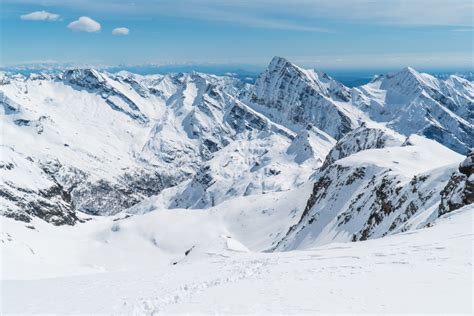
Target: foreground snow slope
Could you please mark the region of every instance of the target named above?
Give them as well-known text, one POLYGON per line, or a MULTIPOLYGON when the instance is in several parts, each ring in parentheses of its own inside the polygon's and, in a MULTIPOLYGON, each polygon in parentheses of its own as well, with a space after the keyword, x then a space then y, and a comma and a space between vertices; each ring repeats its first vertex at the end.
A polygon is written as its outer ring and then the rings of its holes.
POLYGON ((300 217, 305 205, 305 198, 310 194, 311 186, 307 185, 298 190, 232 199, 212 208, 200 210, 191 210, 177 209, 169 210, 156 208, 153 200, 138 205, 135 212, 145 214, 132 216, 123 214, 112 217, 93 217, 82 225, 56 227, 38 219, 26 224, 2 217, 2 278, 37 278, 142 268, 141 262, 157 267, 165 265, 191 257, 196 258, 224 254, 236 244, 245 244, 240 248, 256 251, 263 251, 273 246, 300 217), (36 269, 30 269, 33 263, 36 269), (184 254, 191 249, 188 255, 184 254))
MULTIPOLYGON (((104 233, 101 223, 90 222, 79 227, 90 227, 90 233, 82 237, 65 234, 61 241, 68 252, 58 259, 59 253, 47 255, 43 252, 50 242, 58 244, 58 240, 38 239, 30 250, 28 238, 40 233, 28 229, 9 219, 3 221, 4 233, 2 247, 17 242, 16 251, 25 246, 32 264, 42 255, 53 263, 56 259, 69 269, 70 275, 50 278, 39 269, 34 269, 35 275, 25 275, 2 281, 2 313, 99 313, 154 314, 158 312, 197 313, 314 313, 318 312, 435 313, 472 313, 472 270, 473 216, 474 206, 470 205, 442 217, 431 227, 378 239, 355 243, 333 244, 306 250, 281 253, 261 253, 247 252, 244 245, 235 240, 226 243, 225 250, 218 253, 205 253, 201 256, 192 256, 193 251, 184 259, 173 265, 174 258, 149 242, 147 247, 142 241, 150 230, 142 230, 145 225, 158 229, 167 227, 159 222, 124 219, 123 229, 116 232, 122 240, 116 244, 109 236, 115 232, 104 233), (109 240, 100 251, 82 261, 84 266, 74 274, 74 256, 81 250, 71 246, 84 243, 91 235, 109 240), (116 257, 110 258, 107 249, 116 253, 116 257), (140 230, 135 230, 137 221, 141 221, 140 230), (63 261, 71 255, 70 263, 63 261)), ((196 220, 198 215, 186 214, 186 224, 191 233, 181 229, 179 231, 187 236, 199 230, 222 232, 222 227, 213 226, 217 222, 196 220)), ((63 227, 53 229, 72 231, 78 227, 63 227)), ((98 246, 89 240, 87 244, 93 251, 98 246)), ((171 240, 163 243, 171 245, 171 240)))

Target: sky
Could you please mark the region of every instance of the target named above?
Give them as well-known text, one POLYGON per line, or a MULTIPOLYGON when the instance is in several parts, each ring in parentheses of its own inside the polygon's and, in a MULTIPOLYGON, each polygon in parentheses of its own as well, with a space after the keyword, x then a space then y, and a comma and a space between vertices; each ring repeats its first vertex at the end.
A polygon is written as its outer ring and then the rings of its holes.
POLYGON ((473 70, 474 20, 474 1, 470 0, 241 0, 45 0, 1 0, 0 66, 30 63, 78 63, 102 65, 181 64, 186 63, 252 65, 265 65, 276 55, 285 57, 298 65, 330 70, 347 69, 396 69, 407 66, 423 69, 473 70))

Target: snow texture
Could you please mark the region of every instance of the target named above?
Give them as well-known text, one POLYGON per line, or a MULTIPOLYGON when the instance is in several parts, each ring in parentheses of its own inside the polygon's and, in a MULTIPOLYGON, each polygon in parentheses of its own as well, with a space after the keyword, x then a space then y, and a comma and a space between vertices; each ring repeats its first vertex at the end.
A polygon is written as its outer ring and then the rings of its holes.
MULTIPOLYGON (((442 80, 407 68, 397 73, 379 76, 366 85, 350 89, 320 71, 303 69, 280 57, 275 57, 253 85, 232 77, 193 73, 143 76, 123 71, 115 74, 88 68, 27 75, 0 72, 0 195, 2 296, 1 313, 105 314, 210 313, 420 313, 472 313, 472 220, 474 197, 474 128, 474 83, 455 76, 442 80)), ((100 26, 91 24, 83 31, 97 31, 100 26)))

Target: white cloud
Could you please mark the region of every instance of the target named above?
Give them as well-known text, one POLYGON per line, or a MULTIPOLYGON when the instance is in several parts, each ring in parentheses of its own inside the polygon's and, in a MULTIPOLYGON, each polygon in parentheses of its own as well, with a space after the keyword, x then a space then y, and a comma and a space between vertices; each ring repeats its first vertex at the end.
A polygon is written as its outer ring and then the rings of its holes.
POLYGON ((43 21, 57 21, 60 19, 60 15, 51 13, 46 11, 37 11, 22 15, 19 17, 23 20, 43 21))
MULTIPOLYGON (((356 24, 363 23, 372 25, 419 26, 445 26, 472 27, 472 13, 474 9, 474 1, 470 0, 290 0, 183 0, 179 0, 179 7, 174 0, 162 0, 158 1, 142 0, 127 1, 121 0, 109 0, 105 1, 93 0, 47 0, 48 4, 81 9, 87 7, 88 11, 93 12, 133 15, 168 16, 237 24, 263 28, 289 29, 307 31, 325 31, 323 22, 340 22, 356 24)), ((41 6, 46 0, 2 0, 2 2, 37 4, 41 6)))
POLYGON ((121 27, 113 29, 112 34, 115 35, 120 36, 124 36, 128 35, 130 31, 129 30, 129 29, 124 27, 121 27))
POLYGON ((71 22, 68 26, 71 30, 81 32, 96 32, 100 31, 101 27, 100 23, 88 17, 84 16, 83 16, 78 19, 78 20, 71 22))

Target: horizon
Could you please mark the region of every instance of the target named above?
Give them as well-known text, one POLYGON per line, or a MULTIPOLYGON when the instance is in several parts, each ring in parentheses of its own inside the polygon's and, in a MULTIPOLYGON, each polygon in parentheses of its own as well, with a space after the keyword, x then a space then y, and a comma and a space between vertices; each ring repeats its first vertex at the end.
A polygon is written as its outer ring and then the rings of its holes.
POLYGON ((472 20, 473 4, 470 0, 442 1, 417 0, 408 2, 401 0, 374 2, 368 0, 348 1, 331 1, 325 0, 309 1, 231 1, 203 0, 198 2, 186 0, 177 5, 168 0, 156 1, 137 0, 133 2, 113 0, 102 1, 80 0, 67 2, 56 0, 4 0, 2 4, 2 42, 9 45, 2 45, 0 64, 2 68, 37 62, 109 65, 109 66, 159 64, 176 65, 188 64, 199 65, 243 65, 249 68, 263 68, 274 55, 283 56, 297 65, 329 71, 388 71, 410 66, 421 71, 449 71, 472 70, 473 25, 472 20))
MULTIPOLYGON (((14 73, 19 73, 25 75, 44 72, 58 72, 65 71, 69 69, 85 69, 90 68, 113 73, 117 73, 121 71, 127 71, 134 74, 145 75, 151 75, 158 74, 163 75, 177 73, 189 73, 194 72, 224 76, 230 76, 238 78, 244 82, 253 83, 260 74, 265 70, 269 63, 262 65, 230 64, 206 63, 194 63, 190 62, 176 63, 168 63, 155 64, 151 63, 130 65, 111 65, 89 64, 59 63, 49 62, 22 64, 4 67, 0 67, 0 71, 4 71, 14 73)), ((323 71, 338 81, 349 87, 355 87, 368 83, 376 76, 396 73, 409 66, 398 68, 374 69, 323 69, 311 67, 307 67, 303 65, 302 67, 306 69, 313 69, 323 71)), ((415 69, 417 72, 429 74, 443 79, 450 75, 457 75, 473 82, 474 76, 473 69, 460 69, 415 69)))

